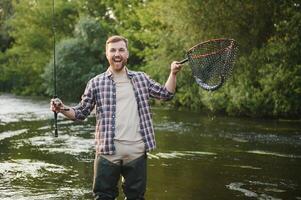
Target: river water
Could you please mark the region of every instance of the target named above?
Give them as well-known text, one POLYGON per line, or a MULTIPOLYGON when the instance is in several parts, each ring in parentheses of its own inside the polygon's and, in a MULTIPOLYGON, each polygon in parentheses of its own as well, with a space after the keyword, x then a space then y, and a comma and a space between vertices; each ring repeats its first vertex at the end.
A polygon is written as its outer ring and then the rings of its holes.
MULTIPOLYGON (((253 199, 267 200, 290 199, 301 200, 301 122, 290 120, 271 120, 223 117, 184 111, 176 111, 156 106, 153 110, 154 123, 158 148, 148 156, 148 182, 146 198, 150 200, 206 200, 216 199, 220 200, 253 199)), ((84 122, 72 122, 59 115, 59 138, 53 137, 53 115, 49 110, 49 100, 19 97, 3 93, 0 97, 0 200, 21 199, 29 200, 76 199, 93 199, 91 194, 93 171, 94 145, 94 130, 95 118, 92 116, 84 122)), ((119 199, 123 198, 122 191, 119 199)))

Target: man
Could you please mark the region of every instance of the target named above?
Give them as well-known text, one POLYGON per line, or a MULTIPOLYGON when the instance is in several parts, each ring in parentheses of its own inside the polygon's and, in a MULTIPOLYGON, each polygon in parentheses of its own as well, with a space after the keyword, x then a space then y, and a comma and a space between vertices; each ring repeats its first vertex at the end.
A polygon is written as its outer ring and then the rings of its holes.
POLYGON ((149 102, 150 97, 166 100, 172 99, 176 86, 176 75, 181 70, 181 66, 175 61, 171 63, 171 70, 165 86, 162 86, 148 77, 145 73, 131 71, 126 68, 126 64, 129 56, 127 39, 121 36, 111 36, 106 43, 106 56, 110 65, 106 72, 98 75, 90 80, 87 85, 80 103, 74 107, 65 106, 59 99, 51 99, 51 110, 55 112, 60 112, 68 118, 74 120, 84 120, 96 106, 96 131, 95 135, 96 145, 96 156, 94 164, 94 177, 93 190, 95 199, 108 200, 114 200, 118 195, 118 182, 121 175, 124 179, 122 187, 127 200, 137 200, 144 199, 144 195, 146 190, 146 152, 153 150, 156 146, 149 102))

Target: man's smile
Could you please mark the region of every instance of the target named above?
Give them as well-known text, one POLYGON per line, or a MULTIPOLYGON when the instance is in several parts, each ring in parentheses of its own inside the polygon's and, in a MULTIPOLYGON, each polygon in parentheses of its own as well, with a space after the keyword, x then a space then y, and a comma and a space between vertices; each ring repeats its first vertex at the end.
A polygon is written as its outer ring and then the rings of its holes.
POLYGON ((114 57, 111 59, 115 62, 122 62, 123 59, 120 57, 114 57))

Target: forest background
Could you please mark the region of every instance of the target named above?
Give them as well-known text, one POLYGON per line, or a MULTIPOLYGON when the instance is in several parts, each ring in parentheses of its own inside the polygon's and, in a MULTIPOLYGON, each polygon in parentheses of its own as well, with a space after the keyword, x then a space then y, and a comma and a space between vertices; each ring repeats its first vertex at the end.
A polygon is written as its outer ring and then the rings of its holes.
POLYGON ((53 23, 55 28, 56 38, 57 94, 61 99, 78 102, 88 80, 98 74, 105 71, 108 65, 105 56, 105 41, 109 35, 119 34, 129 38, 129 46, 130 56, 128 68, 146 72, 155 80, 163 84, 167 78, 171 61, 180 60, 185 56, 185 50, 197 43, 213 38, 232 38, 238 41, 239 51, 232 78, 222 88, 215 92, 208 92, 201 89, 195 82, 189 67, 185 67, 178 77, 177 90, 175 98, 170 104, 173 108, 185 108, 200 112, 209 112, 240 116, 283 118, 301 118, 301 8, 300 1, 292 0, 150 0, 55 0, 55 16, 52 15, 52 0, 0 0, 0 92, 34 96, 53 96, 53 23))

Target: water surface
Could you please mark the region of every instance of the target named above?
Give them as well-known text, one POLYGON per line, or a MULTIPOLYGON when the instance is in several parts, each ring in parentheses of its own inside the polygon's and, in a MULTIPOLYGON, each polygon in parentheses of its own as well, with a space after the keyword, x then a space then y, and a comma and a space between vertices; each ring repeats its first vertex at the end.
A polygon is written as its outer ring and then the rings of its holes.
MULTIPOLYGON (((184 111, 177 111, 156 107, 153 111, 158 149, 149 154, 148 167, 148 182, 146 198, 152 200, 160 200, 243 199, 275 200, 282 199, 301 199, 301 121, 279 120, 262 120, 213 116, 184 111)), ((84 122, 72 122, 59 115, 59 138, 53 137, 53 126, 52 122, 53 114, 49 111, 48 100, 19 97, 2 93, 0 97, 0 199, 26 199, 30 200, 71 199, 92 199, 91 193, 93 173, 94 143, 94 128, 95 118, 92 116, 84 122)))

